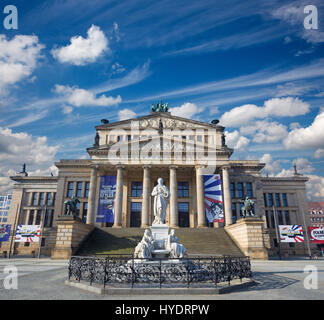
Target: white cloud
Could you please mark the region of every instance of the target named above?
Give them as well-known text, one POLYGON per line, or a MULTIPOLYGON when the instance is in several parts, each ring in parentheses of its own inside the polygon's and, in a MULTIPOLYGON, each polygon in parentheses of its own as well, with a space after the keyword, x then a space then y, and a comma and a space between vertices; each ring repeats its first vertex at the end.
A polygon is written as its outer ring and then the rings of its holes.
POLYGON ((103 53, 111 51, 108 46, 109 42, 105 35, 98 26, 92 25, 87 32, 88 37, 84 38, 81 36, 75 36, 70 39, 70 44, 64 47, 52 49, 52 55, 62 63, 67 63, 75 65, 80 66, 95 62, 103 53))
POLYGON ((309 127, 303 128, 297 128, 292 130, 284 140, 283 143, 286 149, 295 149, 299 150, 303 149, 324 148, 324 112, 320 113, 322 114, 317 115, 313 122, 309 127))
POLYGON ((228 147, 233 148, 237 150, 241 150, 245 149, 248 145, 250 141, 249 139, 245 137, 240 135, 240 133, 236 130, 233 132, 231 132, 225 131, 226 139, 226 143, 228 147))
POLYGON ((246 135, 253 135, 253 142, 260 143, 272 143, 277 142, 282 139, 288 135, 287 127, 284 125, 277 122, 269 122, 267 119, 262 121, 257 121, 252 124, 248 126, 241 127, 240 132, 246 135))
POLYGON ((275 98, 265 101, 263 108, 252 104, 249 104, 234 108, 229 111, 224 113, 220 119, 220 123, 224 126, 239 127, 248 124, 253 120, 257 119, 261 119, 270 116, 282 116, 280 117, 289 116, 289 117, 306 114, 309 110, 309 104, 304 102, 297 98, 288 97, 284 98, 275 98))
POLYGON ((265 166, 262 171, 268 174, 273 175, 281 169, 281 166, 279 161, 278 160, 274 160, 270 154, 268 153, 262 156, 260 160, 261 163, 265 163, 265 166))
POLYGON ((297 171, 298 173, 305 174, 313 172, 315 169, 312 165, 310 161, 307 159, 303 158, 299 158, 293 161, 293 164, 295 164, 297 169, 297 171))
POLYGON ((306 182, 307 198, 312 201, 322 201, 324 197, 324 177, 319 176, 315 175, 307 175, 310 181, 306 182))
POLYGON ((55 156, 58 150, 59 146, 49 146, 46 137, 34 137, 27 133, 22 132, 18 133, 14 133, 10 128, 0 128, 0 193, 6 193, 12 188, 13 183, 9 178, 9 176, 14 175, 21 170, 22 163, 27 163, 27 170, 30 175, 42 175, 46 174, 49 175, 50 173, 57 174, 57 169, 53 164, 55 156))
POLYGON ((171 108, 170 111, 172 115, 181 117, 186 118, 191 118, 198 113, 201 112, 201 109, 196 106, 198 105, 191 103, 188 102, 178 107, 171 108))
POLYGON ((36 67, 37 63, 41 57, 40 53, 44 46, 39 43, 37 36, 16 35, 12 40, 7 40, 6 35, 0 35, 0 93, 4 94, 7 93, 7 86, 15 84, 20 81, 29 77, 36 67))
POLYGON ((118 112, 119 118, 119 120, 125 120, 136 117, 136 113, 133 111, 129 109, 123 109, 118 112))
POLYGON ((319 159, 319 158, 323 158, 324 156, 324 149, 322 148, 318 149, 314 152, 314 158, 319 159))
POLYGON ((66 98, 66 102, 73 106, 77 107, 88 106, 103 106, 107 107, 112 105, 116 105, 120 103, 122 99, 119 95, 115 98, 102 95, 98 97, 92 92, 87 90, 76 87, 65 86, 56 84, 55 87, 54 92, 64 95, 66 98))

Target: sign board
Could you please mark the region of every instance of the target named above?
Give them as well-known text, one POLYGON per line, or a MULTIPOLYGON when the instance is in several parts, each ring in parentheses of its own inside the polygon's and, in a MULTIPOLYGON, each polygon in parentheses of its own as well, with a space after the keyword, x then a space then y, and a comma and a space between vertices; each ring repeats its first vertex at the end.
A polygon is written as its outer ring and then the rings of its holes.
POLYGON ((15 242, 39 242, 40 234, 40 225, 18 225, 17 227, 15 239, 15 242))
POLYGON ((114 205, 116 190, 116 176, 101 176, 100 181, 99 199, 97 216, 96 221, 97 222, 104 222, 113 223, 114 221, 114 205))
POLYGON ((310 226, 309 228, 308 226, 310 241, 313 243, 324 244, 324 228, 310 226))
POLYGON ((280 241, 281 242, 286 242, 299 243, 304 242, 304 236, 303 232, 302 227, 301 225, 279 225, 280 241))
POLYGON ((206 218, 208 222, 224 222, 224 215, 222 195, 221 181, 219 173, 212 175, 204 175, 204 190, 205 208, 206 218))

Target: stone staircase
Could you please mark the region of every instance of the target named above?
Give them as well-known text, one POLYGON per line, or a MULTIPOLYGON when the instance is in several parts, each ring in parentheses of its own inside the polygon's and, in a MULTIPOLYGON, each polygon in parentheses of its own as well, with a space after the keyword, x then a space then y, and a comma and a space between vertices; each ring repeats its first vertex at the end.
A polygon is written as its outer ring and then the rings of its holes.
MULTIPOLYGON (((93 255, 116 254, 133 254, 135 247, 142 238, 145 229, 137 228, 123 228, 119 229, 115 228, 96 228, 89 237, 87 241, 79 249, 76 255, 93 255)), ((199 229, 181 228, 176 230, 176 235, 180 241, 187 249, 188 255, 237 255, 242 256, 243 254, 223 228, 216 229, 210 228, 199 229)))

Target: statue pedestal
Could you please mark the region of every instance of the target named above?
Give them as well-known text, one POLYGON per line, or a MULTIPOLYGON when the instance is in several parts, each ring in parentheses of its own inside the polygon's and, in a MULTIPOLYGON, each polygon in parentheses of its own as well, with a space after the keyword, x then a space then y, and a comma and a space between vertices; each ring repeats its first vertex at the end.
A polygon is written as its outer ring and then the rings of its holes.
POLYGON ((155 224, 150 227, 152 234, 154 240, 163 240, 167 239, 169 232, 169 226, 166 224, 155 224))
POLYGON ((250 256, 251 259, 268 259, 268 253, 266 247, 266 241, 265 236, 263 231, 264 227, 263 228, 264 223, 262 219, 258 217, 248 217, 239 219, 236 223, 225 227, 226 232, 230 235, 232 239, 237 245, 245 255, 250 256))
POLYGON ((165 224, 155 224, 150 227, 154 241, 153 243, 154 249, 152 252, 152 256, 156 258, 163 258, 168 257, 169 253, 170 253, 165 247, 166 242, 169 232, 169 226, 165 224))

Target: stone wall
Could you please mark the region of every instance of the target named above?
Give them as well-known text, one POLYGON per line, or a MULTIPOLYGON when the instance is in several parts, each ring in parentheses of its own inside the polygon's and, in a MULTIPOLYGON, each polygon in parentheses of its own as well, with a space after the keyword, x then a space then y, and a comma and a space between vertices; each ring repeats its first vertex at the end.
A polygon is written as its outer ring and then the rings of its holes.
POLYGON ((245 255, 250 256, 251 259, 268 259, 268 253, 266 248, 270 245, 269 242, 269 237, 264 233, 263 226, 264 222, 258 218, 247 218, 238 220, 235 224, 225 227, 226 232, 230 235, 232 239, 237 245, 245 255))
POLYGON ((70 256, 76 253, 81 244, 86 240, 95 227, 84 223, 78 218, 62 216, 57 219, 57 230, 55 247, 52 251, 51 256, 52 259, 69 259, 70 256))

